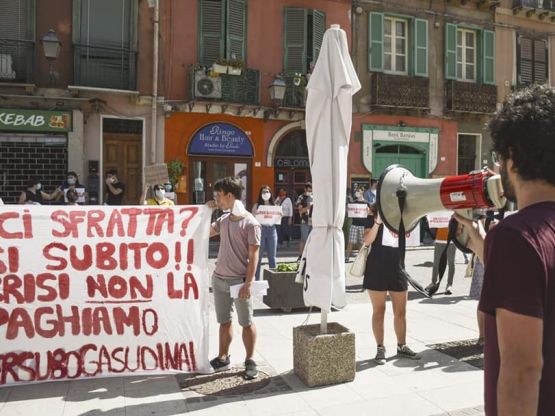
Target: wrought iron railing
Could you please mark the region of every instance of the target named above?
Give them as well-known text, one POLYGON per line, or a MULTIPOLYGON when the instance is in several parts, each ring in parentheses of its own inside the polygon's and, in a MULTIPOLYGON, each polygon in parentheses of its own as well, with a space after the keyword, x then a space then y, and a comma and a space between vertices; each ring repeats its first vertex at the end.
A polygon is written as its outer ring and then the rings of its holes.
POLYGON ((421 110, 425 110, 429 109, 429 79, 425 77, 405 76, 396 75, 381 73, 373 73, 371 76, 371 105, 376 106, 398 108, 405 108, 421 110))
POLYGON ((74 81, 76 85, 104 88, 130 90, 136 89, 136 69, 137 53, 136 51, 124 48, 102 47, 98 46, 74 44, 74 81))
POLYGON ((497 86, 485 84, 481 84, 451 80, 446 80, 446 110, 451 111, 473 113, 483 113, 488 114, 496 111, 497 101, 497 86))
POLYGON ((211 72, 208 67, 200 67, 196 64, 189 67, 189 94, 192 100, 209 101, 254 105, 258 105, 260 101, 260 71, 252 69, 242 69, 240 74, 234 75, 227 73, 216 74, 211 72))
POLYGON ((34 41, 5 39, 0 39, 0 82, 29 83, 33 82, 34 54, 34 50, 35 46, 34 41))
POLYGON ((555 13, 555 0, 513 0, 513 9, 524 9, 522 8, 531 9, 541 10, 554 11, 555 13))

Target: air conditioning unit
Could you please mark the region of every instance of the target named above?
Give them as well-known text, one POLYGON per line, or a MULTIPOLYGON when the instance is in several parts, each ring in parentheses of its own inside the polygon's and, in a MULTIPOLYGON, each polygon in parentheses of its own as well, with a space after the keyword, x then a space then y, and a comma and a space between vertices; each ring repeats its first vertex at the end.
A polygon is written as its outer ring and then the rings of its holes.
POLYGON ((221 77, 209 77, 203 71, 195 73, 195 80, 194 84, 195 92, 195 98, 222 98, 221 77))

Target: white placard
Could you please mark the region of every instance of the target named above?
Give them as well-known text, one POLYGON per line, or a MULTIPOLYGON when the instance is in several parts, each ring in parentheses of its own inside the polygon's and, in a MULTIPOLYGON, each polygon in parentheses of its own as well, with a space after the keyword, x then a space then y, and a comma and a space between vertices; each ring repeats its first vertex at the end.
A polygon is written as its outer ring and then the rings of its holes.
POLYGON ((453 214, 453 211, 446 210, 442 211, 436 211, 431 213, 426 216, 430 228, 447 228, 449 224, 451 218, 453 214))
MULTIPOLYGON (((250 290, 251 296, 258 296, 262 295, 262 296, 266 295, 269 287, 268 281, 264 280, 260 281, 253 281, 250 290)), ((231 298, 239 298, 239 292, 243 284, 238 284, 230 286, 230 294, 231 298)))
POLYGON ((3 286, 0 290, 0 386, 36 382, 112 376, 165 374, 180 372, 210 372, 208 349, 209 286, 208 281, 208 244, 211 210, 204 206, 157 207, 147 206, 63 206, 5 205, 0 207, 0 239, 2 246, 0 253, 0 272, 3 286))
MULTIPOLYGON (((394 247, 398 247, 398 234, 392 232, 386 227, 384 227, 382 242, 382 246, 394 247)), ((412 231, 405 234, 406 238, 406 247, 413 247, 420 246, 420 223, 412 231)))
POLYGON ((366 218, 368 215, 368 207, 366 204, 348 203, 347 206, 348 217, 351 218, 366 218))
MULTIPOLYGON (((80 204, 84 204, 86 201, 85 196, 85 192, 86 192, 85 188, 76 188, 74 189, 77 195, 77 200, 76 202, 80 204)), ((69 189, 70 188, 66 188, 65 190, 64 188, 64 200, 67 204, 68 201, 67 198, 67 192, 69 189)))
POLYGON ((282 210, 282 206, 266 205, 259 205, 256 212, 256 218, 258 222, 262 225, 272 225, 281 224, 282 210))

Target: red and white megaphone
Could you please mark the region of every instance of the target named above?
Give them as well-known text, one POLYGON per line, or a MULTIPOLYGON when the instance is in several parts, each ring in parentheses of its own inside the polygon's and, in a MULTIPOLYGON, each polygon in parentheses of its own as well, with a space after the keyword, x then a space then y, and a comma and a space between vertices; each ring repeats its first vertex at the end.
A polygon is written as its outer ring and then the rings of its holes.
MULTIPOLYGON (((466 175, 452 176, 435 179, 424 179, 415 177, 408 169, 400 165, 390 165, 384 172, 379 179, 377 191, 377 203, 380 216, 385 225, 391 230, 398 233, 401 217, 400 198, 404 198, 402 219, 406 232, 415 228, 421 218, 431 212, 443 210, 454 210, 461 215, 471 219, 474 208, 504 208, 506 201, 503 191, 500 175, 496 175, 486 170, 472 172, 466 175)), ((455 246, 464 251, 469 251, 466 247, 469 238, 464 231, 454 239, 455 246)))

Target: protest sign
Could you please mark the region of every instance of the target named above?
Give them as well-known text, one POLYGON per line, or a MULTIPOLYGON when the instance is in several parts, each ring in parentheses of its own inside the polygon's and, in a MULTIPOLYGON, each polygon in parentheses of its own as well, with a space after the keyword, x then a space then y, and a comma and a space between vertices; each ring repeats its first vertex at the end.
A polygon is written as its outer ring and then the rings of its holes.
POLYGON ((450 220, 453 214, 453 211, 446 210, 444 211, 436 211, 431 213, 427 215, 428 224, 430 228, 447 228, 450 220))
POLYGON ((281 223, 282 213, 282 206, 266 205, 258 205, 256 213, 256 218, 258 222, 262 225, 273 225, 281 223))
POLYGON ((166 163, 158 163, 160 164, 155 164, 144 167, 145 184, 149 185, 153 185, 169 183, 169 179, 167 167, 166 163))
POLYGON ((23 206, 3 205, 0 212, 0 386, 20 383, 122 375, 151 374, 173 372, 210 372, 208 358, 208 302, 209 287, 207 277, 208 240, 211 210, 203 206, 159 207, 139 207, 23 206))
MULTIPOLYGON (((80 204, 84 204, 86 201, 86 190, 83 186, 79 188, 74 188, 75 191, 77 195, 77 199, 76 202, 80 204)), ((67 194, 69 188, 67 188, 63 190, 64 194, 64 202, 68 203, 67 194)))
MULTIPOLYGON (((413 230, 405 234, 406 238, 406 247, 414 247, 420 245, 420 225, 417 225, 413 230)), ((382 245, 392 247, 398 247, 398 235, 390 230, 386 227, 384 227, 382 241, 382 245)))
POLYGON ((366 218, 368 215, 368 205, 366 204, 349 203, 347 206, 348 217, 351 218, 366 218))

